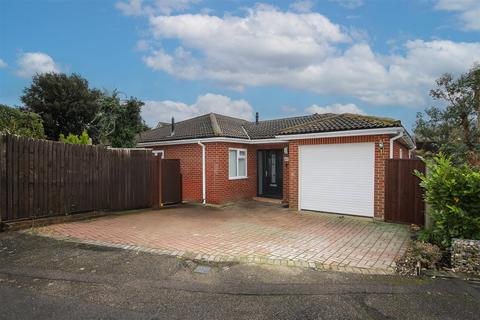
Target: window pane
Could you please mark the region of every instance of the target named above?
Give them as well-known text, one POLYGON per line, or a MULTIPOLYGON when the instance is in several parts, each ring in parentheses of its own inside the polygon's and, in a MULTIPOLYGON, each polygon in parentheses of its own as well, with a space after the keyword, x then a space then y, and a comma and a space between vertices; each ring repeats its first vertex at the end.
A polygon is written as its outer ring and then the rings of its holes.
POLYGON ((229 153, 229 177, 236 177, 237 175, 237 154, 236 150, 230 150, 229 153))
POLYGON ((239 159, 238 162, 239 169, 238 172, 239 176, 246 176, 246 159, 239 159))
POLYGON ((239 150, 239 159, 241 157, 245 157, 245 153, 247 153, 243 150, 239 150))

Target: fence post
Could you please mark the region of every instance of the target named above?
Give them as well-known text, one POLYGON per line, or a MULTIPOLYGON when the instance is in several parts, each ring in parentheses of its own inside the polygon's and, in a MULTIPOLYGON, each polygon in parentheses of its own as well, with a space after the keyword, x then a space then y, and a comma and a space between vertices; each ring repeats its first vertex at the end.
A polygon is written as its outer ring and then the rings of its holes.
POLYGON ((0 135, 0 222, 6 219, 7 213, 7 186, 6 167, 7 163, 6 150, 6 135, 0 135))

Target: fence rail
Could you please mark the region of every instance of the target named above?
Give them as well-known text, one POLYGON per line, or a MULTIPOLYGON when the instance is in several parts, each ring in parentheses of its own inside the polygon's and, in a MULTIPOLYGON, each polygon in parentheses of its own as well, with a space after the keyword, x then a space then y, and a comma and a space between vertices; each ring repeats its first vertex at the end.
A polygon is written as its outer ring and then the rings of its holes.
POLYGON ((4 221, 33 218, 98 210, 122 210, 151 207, 155 198, 152 194, 155 184, 152 165, 154 156, 147 150, 109 149, 97 146, 71 145, 57 142, 7 135, 0 136, 0 221, 4 221))

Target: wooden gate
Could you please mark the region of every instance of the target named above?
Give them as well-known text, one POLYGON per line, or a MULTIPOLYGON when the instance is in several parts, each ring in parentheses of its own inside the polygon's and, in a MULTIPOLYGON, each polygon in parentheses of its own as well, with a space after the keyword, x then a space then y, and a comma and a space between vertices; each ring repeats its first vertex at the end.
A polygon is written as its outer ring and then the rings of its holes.
POLYGON ((153 161, 154 173, 158 178, 154 183, 154 189, 157 191, 153 193, 153 203, 157 206, 161 206, 168 204, 180 203, 182 200, 182 178, 180 168, 180 160, 176 159, 162 159, 159 157, 154 157, 153 161))
POLYGON ((386 160, 385 177, 385 221, 391 222, 415 224, 424 226, 425 220, 424 216, 425 212, 425 205, 423 199, 423 191, 420 185, 420 179, 414 175, 414 169, 425 173, 425 165, 423 161, 419 160, 395 159, 386 160))

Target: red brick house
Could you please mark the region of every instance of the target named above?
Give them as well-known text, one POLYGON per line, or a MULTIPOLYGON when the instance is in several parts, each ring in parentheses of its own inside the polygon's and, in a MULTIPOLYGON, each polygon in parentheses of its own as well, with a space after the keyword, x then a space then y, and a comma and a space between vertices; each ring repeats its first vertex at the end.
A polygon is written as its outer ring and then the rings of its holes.
POLYGON ((180 159, 183 179, 183 200, 219 204, 260 196, 280 199, 292 209, 320 211, 384 218, 384 186, 385 158, 408 158, 415 147, 411 138, 399 121, 368 116, 349 114, 321 114, 253 122, 211 113, 148 131, 141 135, 138 146, 152 147, 155 153, 169 159, 180 159))

